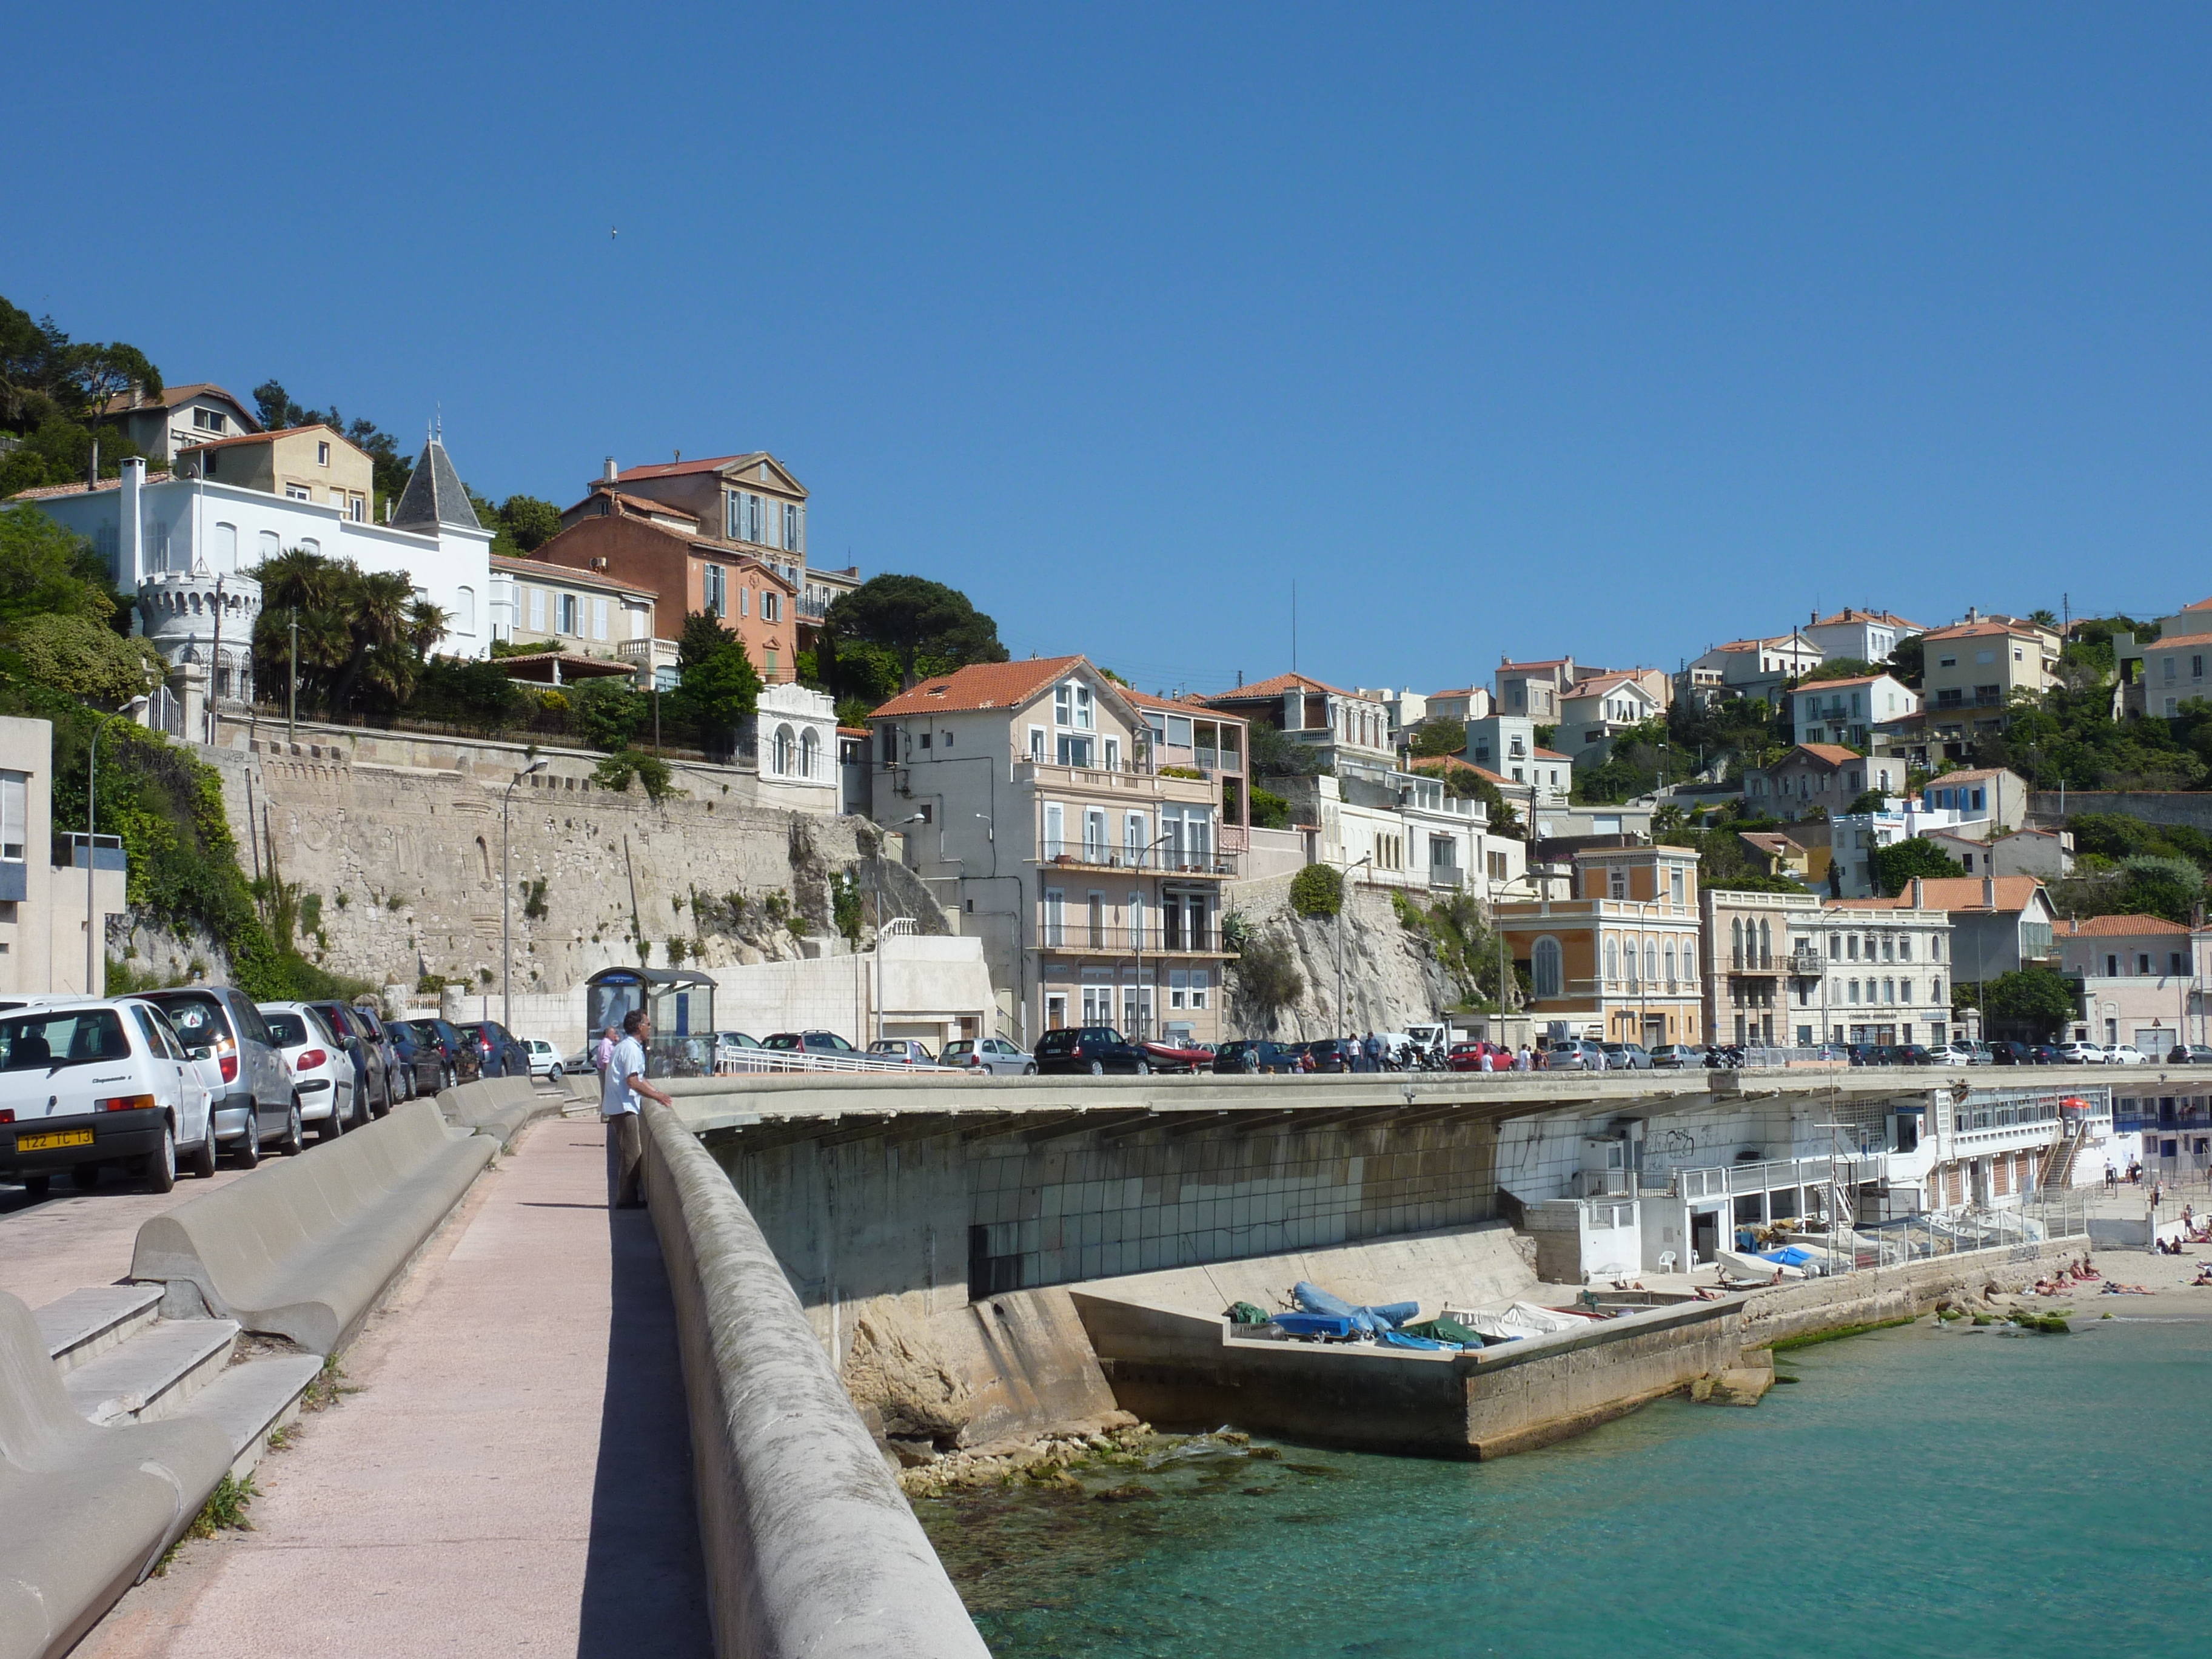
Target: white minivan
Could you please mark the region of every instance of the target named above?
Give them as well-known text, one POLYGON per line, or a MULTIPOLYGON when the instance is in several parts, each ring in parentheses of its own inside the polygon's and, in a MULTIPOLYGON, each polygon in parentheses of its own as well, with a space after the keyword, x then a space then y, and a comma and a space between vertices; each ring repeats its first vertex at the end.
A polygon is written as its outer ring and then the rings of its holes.
POLYGON ((21 1182, 32 1194, 45 1193, 53 1173, 65 1169, 78 1188, 94 1187, 104 1168, 118 1166, 158 1194, 173 1188, 181 1147, 194 1175, 213 1175, 216 1149, 210 1094, 159 1006, 129 997, 105 1000, 82 998, 49 999, 0 1014, 0 1174, 21 1182))

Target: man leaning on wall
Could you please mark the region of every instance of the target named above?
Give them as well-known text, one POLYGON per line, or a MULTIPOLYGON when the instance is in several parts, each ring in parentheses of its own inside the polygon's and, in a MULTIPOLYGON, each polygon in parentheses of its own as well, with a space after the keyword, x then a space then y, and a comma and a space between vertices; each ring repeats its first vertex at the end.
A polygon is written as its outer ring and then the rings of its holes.
POLYGON ((633 1010, 622 1020, 623 1039, 617 1044, 605 1074, 601 1112, 606 1130, 608 1201, 610 1209, 641 1206, 640 1181, 641 1167, 641 1095, 665 1105, 672 1103, 670 1096, 647 1079, 646 1044, 652 1028, 643 1010, 633 1010))

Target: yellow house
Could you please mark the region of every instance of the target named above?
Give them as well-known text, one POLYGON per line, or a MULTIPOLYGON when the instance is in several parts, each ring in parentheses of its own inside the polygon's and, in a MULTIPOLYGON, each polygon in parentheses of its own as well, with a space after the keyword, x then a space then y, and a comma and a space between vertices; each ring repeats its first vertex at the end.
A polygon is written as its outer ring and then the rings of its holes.
POLYGON ((369 455, 329 425, 315 424, 212 441, 185 449, 178 463, 181 476, 203 477, 289 499, 331 506, 351 522, 368 523, 373 502, 374 463, 369 455))
POLYGON ((1540 1027, 1559 1036, 1643 1043, 1646 1047, 1703 1041, 1698 854, 1691 848, 1663 845, 1584 848, 1575 855, 1571 897, 1498 904, 1496 922, 1533 989, 1527 1012, 1540 1027))

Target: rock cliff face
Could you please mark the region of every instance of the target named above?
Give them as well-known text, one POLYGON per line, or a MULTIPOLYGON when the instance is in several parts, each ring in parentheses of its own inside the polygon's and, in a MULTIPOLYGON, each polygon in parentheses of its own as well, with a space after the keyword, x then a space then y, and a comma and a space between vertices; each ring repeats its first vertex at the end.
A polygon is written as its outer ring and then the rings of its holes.
MULTIPOLYGON (((538 779, 513 790, 502 830, 502 786, 452 771, 349 762, 333 750, 308 758, 201 750, 222 774, 228 814, 250 876, 274 867, 301 892, 298 941, 308 957, 332 971, 373 982, 411 985, 427 973, 474 988, 497 977, 501 940, 503 840, 518 992, 562 992, 603 966, 695 963, 708 968, 793 958, 835 945, 836 894, 847 883, 860 899, 864 938, 878 915, 914 917, 924 933, 950 931, 942 913, 912 874, 881 854, 881 834, 863 819, 805 815, 704 793, 653 804, 641 793, 580 788, 575 779, 538 779)), ((222 971, 210 940, 173 941, 137 924, 126 931, 138 964, 176 969, 194 957, 222 971)))
POLYGON ((1403 1031, 1409 1022, 1432 1020, 1456 999, 1428 935, 1403 927, 1385 890, 1348 886, 1341 920, 1300 917, 1289 907, 1289 878, 1232 884, 1224 896, 1224 907, 1243 915, 1256 939, 1286 943, 1304 988, 1293 1002, 1272 1012, 1255 1006, 1243 991, 1233 963, 1228 975, 1230 1024, 1233 1033, 1300 1041, 1342 1032, 1403 1031), (1339 1014, 1337 969, 1340 930, 1343 968, 1343 1013, 1339 1014))

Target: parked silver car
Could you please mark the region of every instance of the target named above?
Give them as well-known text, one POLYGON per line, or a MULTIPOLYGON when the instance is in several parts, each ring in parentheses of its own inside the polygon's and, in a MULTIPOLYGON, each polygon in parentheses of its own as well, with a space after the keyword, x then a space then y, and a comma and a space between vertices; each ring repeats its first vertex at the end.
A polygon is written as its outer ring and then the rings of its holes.
POLYGON ((1612 1069, 1612 1063, 1607 1055, 1605 1045, 1595 1041, 1570 1039, 1553 1043, 1547 1052, 1547 1066, 1549 1070, 1587 1070, 1612 1069))
POLYGON ((994 1074, 1036 1075, 1038 1068, 1032 1056, 1009 1040, 995 1037, 957 1040, 946 1043, 939 1059, 940 1063, 994 1074))
POLYGON ((243 1167, 252 1168, 259 1160, 264 1143, 276 1140, 283 1152, 296 1152, 302 1146, 302 1125, 287 1066, 253 1002, 233 987, 196 986, 186 988, 147 992, 142 999, 161 1008, 213 1098, 216 1143, 243 1167))

